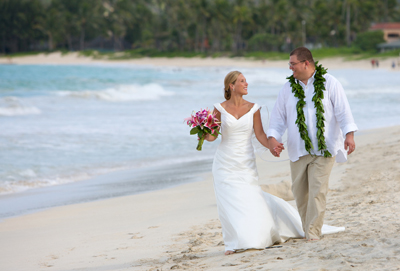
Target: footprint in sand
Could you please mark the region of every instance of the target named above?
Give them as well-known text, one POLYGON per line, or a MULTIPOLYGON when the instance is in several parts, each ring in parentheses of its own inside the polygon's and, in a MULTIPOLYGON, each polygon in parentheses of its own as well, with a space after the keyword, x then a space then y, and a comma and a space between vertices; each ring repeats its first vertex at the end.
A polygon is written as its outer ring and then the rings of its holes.
POLYGON ((187 250, 181 251, 182 254, 186 253, 190 253, 193 252, 191 247, 190 246, 187 250))
POLYGON ((95 255, 91 257, 106 257, 109 255, 105 254, 101 254, 99 255, 95 255))
POLYGON ((140 232, 136 233, 128 233, 128 235, 132 235, 133 236, 129 239, 140 239, 144 237, 144 236, 140 234, 140 232))
POLYGON ((226 263, 221 266, 236 266, 237 264, 230 263, 226 263))
POLYGON ((158 228, 160 226, 151 226, 149 227, 147 228, 149 229, 158 228))
POLYGON ((116 250, 123 250, 131 248, 129 247, 120 247, 116 248, 116 250))

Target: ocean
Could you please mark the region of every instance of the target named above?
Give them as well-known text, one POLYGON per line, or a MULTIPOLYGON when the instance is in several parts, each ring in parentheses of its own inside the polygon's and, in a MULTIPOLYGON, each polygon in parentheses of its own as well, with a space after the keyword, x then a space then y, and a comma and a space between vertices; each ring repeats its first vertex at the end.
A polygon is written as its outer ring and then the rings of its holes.
MULTIPOLYGON (((5 211, 0 211, 0 217, 24 212, 31 207, 19 207, 19 211, 11 210, 10 205, 18 205, 25 195, 31 195, 36 203, 39 198, 44 202, 40 208, 150 191, 197 180, 202 173, 211 171, 211 161, 219 141, 211 143, 205 142, 202 152, 196 151, 197 137, 188 135, 190 129, 182 120, 201 108, 212 109, 214 103, 223 101, 223 79, 230 70, 239 70, 234 67, 213 67, 197 68, 140 66, 121 64, 98 64, 93 65, 0 65, 0 203, 5 211), (58 197, 57 203, 45 199, 55 198, 51 194, 73 194, 79 188, 86 187, 93 187, 75 199, 58 197)), ((390 126, 400 124, 400 73, 382 69, 368 70, 327 70, 343 84, 356 122, 360 130, 390 126)), ((272 109, 279 91, 291 73, 290 69, 266 68, 245 68, 240 70, 249 82, 247 100, 263 105, 263 121, 268 122, 268 110, 272 109)))

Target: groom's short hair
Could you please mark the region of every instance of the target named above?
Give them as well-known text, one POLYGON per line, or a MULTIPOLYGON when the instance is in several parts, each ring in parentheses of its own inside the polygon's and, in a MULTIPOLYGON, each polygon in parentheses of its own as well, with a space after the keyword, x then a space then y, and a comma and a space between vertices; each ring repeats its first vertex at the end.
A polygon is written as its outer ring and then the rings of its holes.
POLYGON ((294 55, 297 57, 298 61, 303 61, 307 60, 308 61, 313 65, 315 66, 315 64, 311 51, 305 47, 299 47, 295 49, 290 53, 290 56, 294 55))

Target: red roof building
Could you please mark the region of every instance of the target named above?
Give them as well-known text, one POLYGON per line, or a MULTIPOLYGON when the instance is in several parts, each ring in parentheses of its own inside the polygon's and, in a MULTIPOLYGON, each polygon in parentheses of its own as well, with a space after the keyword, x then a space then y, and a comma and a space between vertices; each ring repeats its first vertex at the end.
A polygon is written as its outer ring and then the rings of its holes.
POLYGON ((370 28, 370 30, 382 30, 384 33, 384 37, 385 41, 389 43, 392 42, 400 40, 400 23, 377 23, 370 28))

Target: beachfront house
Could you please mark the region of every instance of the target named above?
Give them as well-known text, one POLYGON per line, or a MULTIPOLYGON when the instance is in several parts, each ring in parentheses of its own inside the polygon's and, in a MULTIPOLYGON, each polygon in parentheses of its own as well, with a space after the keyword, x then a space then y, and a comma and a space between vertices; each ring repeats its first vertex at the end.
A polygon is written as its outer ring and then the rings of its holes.
POLYGON ((397 49, 400 49, 400 22, 395 22, 393 23, 378 23, 373 25, 370 29, 371 31, 375 30, 379 30, 383 31, 384 35, 384 40, 387 42, 377 45, 381 52, 382 51, 397 49))
POLYGON ((382 30, 384 33, 384 38, 387 43, 395 42, 396 41, 400 40, 400 22, 396 22, 398 23, 378 23, 373 25, 370 29, 371 30, 382 30))

